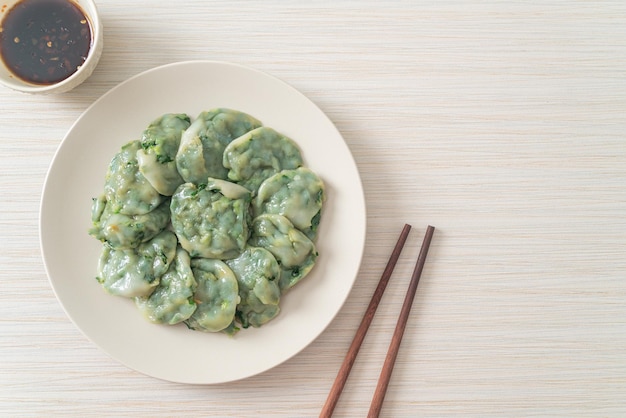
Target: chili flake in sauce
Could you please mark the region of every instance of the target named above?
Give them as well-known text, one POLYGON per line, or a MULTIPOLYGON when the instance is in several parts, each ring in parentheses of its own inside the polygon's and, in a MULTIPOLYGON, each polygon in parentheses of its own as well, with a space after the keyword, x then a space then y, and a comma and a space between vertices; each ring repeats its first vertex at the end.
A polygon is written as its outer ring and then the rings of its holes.
POLYGON ((77 71, 87 58, 92 42, 92 35, 89 21, 84 12, 74 3, 68 0, 22 0, 10 9, 0 24, 0 55, 6 66, 14 75, 27 82, 43 85, 53 84, 67 78, 77 71))

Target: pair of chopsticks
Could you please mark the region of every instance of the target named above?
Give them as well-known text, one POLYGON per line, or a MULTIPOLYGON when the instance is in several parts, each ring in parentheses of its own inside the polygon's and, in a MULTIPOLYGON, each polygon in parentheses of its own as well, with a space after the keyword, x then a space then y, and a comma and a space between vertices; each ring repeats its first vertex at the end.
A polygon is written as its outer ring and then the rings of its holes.
MULTIPOLYGON (((320 414, 320 418, 327 418, 331 417, 355 360, 378 306, 411 229, 411 225, 405 224, 366 311, 347 353, 320 414)), ((435 228, 429 225, 427 229, 396 326, 381 372, 370 407, 368 418, 374 418, 379 416, 408 318, 435 228)))

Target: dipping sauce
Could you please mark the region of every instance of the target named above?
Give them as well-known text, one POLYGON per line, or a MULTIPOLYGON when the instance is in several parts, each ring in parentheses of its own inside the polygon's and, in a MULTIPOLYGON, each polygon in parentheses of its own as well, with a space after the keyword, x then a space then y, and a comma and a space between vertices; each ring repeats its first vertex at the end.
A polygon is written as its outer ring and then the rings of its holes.
POLYGON ((6 66, 15 76, 27 82, 42 85, 50 85, 63 80, 74 74, 87 58, 92 42, 92 35, 89 20, 78 6, 70 0, 21 0, 10 9, 0 24, 0 55, 6 66))

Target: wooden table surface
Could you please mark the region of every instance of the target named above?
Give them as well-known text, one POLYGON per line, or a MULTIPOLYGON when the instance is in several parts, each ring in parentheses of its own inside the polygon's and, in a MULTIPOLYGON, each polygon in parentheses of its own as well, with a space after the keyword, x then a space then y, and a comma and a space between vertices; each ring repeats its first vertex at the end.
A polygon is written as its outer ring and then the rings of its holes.
POLYGON ((99 0, 105 32, 104 54, 91 78, 71 92, 56 96, 31 96, 0 88, 0 416, 267 417, 317 417, 404 222, 414 227, 335 412, 336 417, 365 416, 427 224, 437 228, 382 411, 385 417, 448 416, 491 416, 626 417, 626 1, 323 1, 311 3, 281 1, 99 0), (198 59, 221 60, 247 65, 281 78, 308 96, 329 116, 343 135, 358 165, 366 194, 368 228, 363 262, 355 285, 339 316, 318 339, 295 357, 267 372, 238 382, 207 386, 188 386, 153 379, 122 366, 85 338, 66 316, 47 281, 38 242, 38 210, 45 175, 62 138, 81 113, 102 94, 133 75, 162 64, 198 59))

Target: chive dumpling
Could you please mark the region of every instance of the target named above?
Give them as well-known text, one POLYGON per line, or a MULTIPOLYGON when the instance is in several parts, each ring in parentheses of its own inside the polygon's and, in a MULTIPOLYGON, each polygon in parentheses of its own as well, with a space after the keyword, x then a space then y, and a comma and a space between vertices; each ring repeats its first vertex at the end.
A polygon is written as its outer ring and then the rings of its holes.
POLYGON ((150 183, 140 171, 136 154, 141 148, 141 144, 139 140, 134 140, 124 145, 118 153, 112 159, 105 177, 104 193, 107 201, 111 204, 111 210, 115 213, 121 213, 127 215, 140 215, 145 214, 155 209, 164 199, 164 198, 150 183))
POLYGON ((193 314, 184 322, 190 329, 207 332, 218 332, 226 329, 233 324, 237 305, 239 300, 237 279, 229 267, 223 262, 219 260, 198 258, 191 260, 191 268, 197 283, 196 289, 193 296, 197 307, 193 314))
POLYGON ((108 293, 115 295, 127 297, 147 296, 151 294, 159 283, 159 279, 165 274, 175 256, 177 244, 176 237, 172 232, 163 231, 147 242, 140 244, 137 248, 123 249, 115 249, 104 243, 98 267, 98 275, 97 279, 108 293))
POLYGON ((241 300, 237 307, 236 318, 243 328, 254 327, 259 327, 277 316, 280 311, 279 304, 281 291, 278 283, 281 275, 281 269, 274 256, 266 249, 249 246, 239 257, 225 262, 234 273, 237 279, 239 287, 239 295, 241 300))
POLYGON ((228 179, 242 185, 252 191, 256 191, 262 182, 267 178, 284 169, 294 169, 302 166, 303 162, 300 150, 293 140, 269 127, 259 127, 232 141, 224 150, 223 163, 224 167, 228 168, 228 179))
POLYGON ((184 182, 177 170, 175 159, 180 145, 182 132, 190 126, 190 116, 183 114, 167 113, 156 119, 144 130, 141 140, 141 149, 137 151, 138 166, 140 171, 157 191, 162 195, 171 196, 177 187, 184 182))
POLYGON ((233 140, 256 128, 261 126, 261 122, 251 116, 239 111, 222 108, 218 108, 200 113, 191 125, 183 132, 178 152, 176 156, 176 166, 184 181, 199 184, 204 183, 208 177, 226 179, 228 171, 222 164, 223 152, 227 145, 233 140))
POLYGON ((140 311, 149 321, 154 323, 174 325, 187 319, 192 315, 196 308, 196 304, 193 299, 193 295, 196 288, 197 284, 190 266, 190 258, 187 252, 179 246, 174 259, 166 273, 161 277, 158 285, 150 295, 135 298, 135 302, 140 311))
POLYGON ((189 252, 192 258, 199 257, 221 259, 228 259, 237 257, 245 248, 249 235, 248 223, 249 219, 250 192, 243 187, 223 180, 215 179, 208 179, 207 183, 196 185, 192 183, 186 183, 180 186, 172 197, 171 204, 171 223, 182 247, 189 252))
POLYGON ((89 234, 115 248, 127 248, 136 247, 141 243, 149 240, 166 228, 170 220, 170 216, 169 201, 165 201, 152 211, 142 215, 126 215, 119 213, 114 213, 111 205, 107 203, 103 195, 93 200, 92 219, 93 225, 89 230, 89 234))
POLYGON ((249 243, 254 246, 265 248, 274 255, 281 267, 281 277, 279 283, 280 289, 284 291, 292 287, 305 277, 313 267, 318 255, 315 245, 305 234, 300 231, 284 216, 272 214, 262 214, 254 219, 252 223, 252 233, 249 243))
POLYGON ((311 239, 315 237, 321 214, 322 205, 325 198, 324 184, 316 174, 308 168, 302 167, 293 170, 284 170, 266 179, 260 186, 256 197, 253 203, 255 217, 264 213, 283 215, 293 223, 296 228, 303 232, 311 239))

